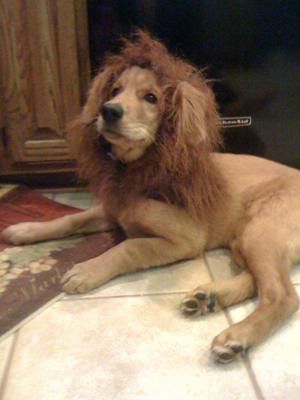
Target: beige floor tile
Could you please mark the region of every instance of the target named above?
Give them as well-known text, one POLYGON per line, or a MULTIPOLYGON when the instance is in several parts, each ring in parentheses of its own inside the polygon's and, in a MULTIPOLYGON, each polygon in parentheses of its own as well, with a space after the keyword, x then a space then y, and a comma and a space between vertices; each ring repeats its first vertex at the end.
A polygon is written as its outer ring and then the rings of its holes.
POLYGON ((1 341, 0 344, 0 389, 3 382, 3 380, 8 361, 9 355, 11 351, 14 339, 14 335, 12 335, 7 338, 1 341))
POLYGON ((211 280, 206 266, 202 259, 191 260, 164 267, 158 268, 154 268, 141 272, 137 272, 120 277, 113 280, 93 291, 85 295, 84 297, 102 297, 126 295, 124 296, 157 293, 166 293, 181 292, 183 293, 193 289, 199 285, 199 284, 208 282, 211 280))
MULTIPOLYGON (((280 400, 284 399, 295 400, 300 400, 300 370, 299 366, 300 348, 299 334, 300 330, 300 311, 298 311, 277 331, 249 353, 249 358, 258 383, 266 400, 280 400)), ((238 322, 254 310, 255 305, 255 301, 249 301, 243 305, 234 307, 230 309, 230 314, 233 321, 238 322)), ((300 288, 297 287, 298 296, 300 294, 300 288)))
POLYGON ((219 249, 206 252, 205 257, 207 263, 214 279, 215 280, 227 279, 239 273, 240 270, 233 262, 230 255, 230 251, 226 249, 219 249))
POLYGON ((210 358, 208 349, 213 336, 228 325, 222 313, 207 317, 197 321, 185 318, 178 312, 177 307, 180 295, 165 295, 130 298, 98 299, 58 303, 24 327, 21 332, 3 400, 17 400, 21 399, 40 400, 155 400, 236 399, 240 400, 256 399, 254 391, 243 363, 239 362, 225 366, 215 365, 210 358))
POLYGON ((291 278, 293 283, 299 285, 300 287, 300 264, 296 264, 298 265, 294 266, 291 272, 291 278))
POLYGON ((68 193, 59 193, 55 194, 54 199, 55 201, 72 206, 84 209, 86 209, 90 207, 92 203, 92 197, 90 193, 86 192, 70 192, 68 193))

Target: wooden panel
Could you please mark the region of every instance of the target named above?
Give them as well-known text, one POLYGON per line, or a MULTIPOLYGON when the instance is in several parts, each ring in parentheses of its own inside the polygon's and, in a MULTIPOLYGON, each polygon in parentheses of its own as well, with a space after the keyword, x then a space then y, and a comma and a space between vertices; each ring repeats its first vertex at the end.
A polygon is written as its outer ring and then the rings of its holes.
POLYGON ((88 39, 89 34, 88 29, 87 0, 76 0, 74 4, 75 8, 76 21, 77 43, 79 70, 80 90, 82 103, 84 103, 86 99, 87 91, 91 79, 90 62, 88 39))
MULTIPOLYGON (((4 126, 4 107, 2 97, 0 93, 0 128, 1 130, 4 126)), ((1 90, 1 85, 0 87, 0 92, 1 90)), ((0 72, 1 74, 1 70, 0 68, 0 72)))
MULTIPOLYGON (((2 75, 2 91, 6 107, 6 130, 9 138, 8 149, 12 159, 12 163, 26 163, 58 161, 64 161, 72 159, 69 148, 64 136, 64 127, 66 123, 79 113, 83 87, 79 77, 83 69, 79 62, 78 50, 77 25, 76 21, 78 5, 85 6, 85 1, 67 0, 2 0, 0 4, 1 32, 0 47, 2 75)), ((88 47, 86 35, 81 41, 83 47, 88 47)))

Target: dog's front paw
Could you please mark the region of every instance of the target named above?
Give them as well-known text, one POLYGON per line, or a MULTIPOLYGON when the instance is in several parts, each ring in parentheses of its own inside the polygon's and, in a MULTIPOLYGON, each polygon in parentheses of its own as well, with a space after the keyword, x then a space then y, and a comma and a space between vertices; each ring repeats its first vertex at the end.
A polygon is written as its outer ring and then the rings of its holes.
POLYGON ((63 289, 66 293, 71 294, 82 294, 88 292, 93 289, 99 286, 108 280, 100 269, 94 269, 93 267, 88 261, 75 265, 72 269, 65 273, 61 280, 61 284, 63 285, 63 289))
POLYGON ((10 226, 2 231, 1 235, 2 239, 8 243, 16 245, 26 244, 33 243, 38 240, 38 230, 40 223, 30 222, 25 222, 27 223, 22 223, 10 226))

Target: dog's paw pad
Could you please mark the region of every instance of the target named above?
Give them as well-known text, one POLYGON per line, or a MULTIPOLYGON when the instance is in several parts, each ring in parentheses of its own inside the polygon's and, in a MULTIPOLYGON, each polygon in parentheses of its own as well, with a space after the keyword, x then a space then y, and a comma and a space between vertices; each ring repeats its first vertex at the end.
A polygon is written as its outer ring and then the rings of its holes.
POLYGON ((225 364, 232 362, 238 355, 245 355, 249 347, 244 346, 241 342, 233 340, 229 340, 223 345, 218 344, 214 345, 213 346, 211 350, 214 360, 217 362, 225 364))
POLYGON ((192 295, 185 298, 182 303, 182 310, 185 314, 190 315, 198 314, 203 315, 215 311, 217 306, 218 306, 216 294, 213 292, 207 293, 201 290, 195 290, 192 295))
POLYGON ((183 312, 189 315, 190 315, 194 314, 198 312, 198 302, 193 298, 185 298, 182 304, 182 308, 183 312))

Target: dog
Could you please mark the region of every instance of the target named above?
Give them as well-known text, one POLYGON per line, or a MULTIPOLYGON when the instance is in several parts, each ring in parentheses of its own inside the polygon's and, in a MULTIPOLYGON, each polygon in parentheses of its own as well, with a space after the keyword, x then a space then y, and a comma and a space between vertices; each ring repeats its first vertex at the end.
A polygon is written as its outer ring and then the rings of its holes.
POLYGON ((121 274, 199 257, 208 249, 227 247, 231 249, 233 258, 241 268, 240 274, 230 279, 201 285, 186 295, 182 303, 182 310, 189 315, 204 314, 222 309, 258 294, 259 302, 255 311, 242 321, 228 328, 215 337, 210 348, 217 362, 228 363, 262 340, 299 308, 299 299, 289 277, 289 268, 300 259, 300 171, 274 162, 252 156, 227 154, 216 152, 222 142, 218 126, 218 113, 213 93, 208 82, 201 71, 179 58, 170 54, 164 46, 145 32, 139 31, 130 39, 125 40, 121 52, 106 58, 103 67, 93 81, 86 103, 80 115, 69 127, 70 138, 76 152, 81 176, 88 180, 99 202, 94 208, 49 222, 18 224, 7 228, 2 235, 7 242, 17 245, 57 238, 80 232, 108 231, 120 226, 128 238, 100 256, 76 265, 62 277, 63 290, 68 293, 84 293, 121 274))

